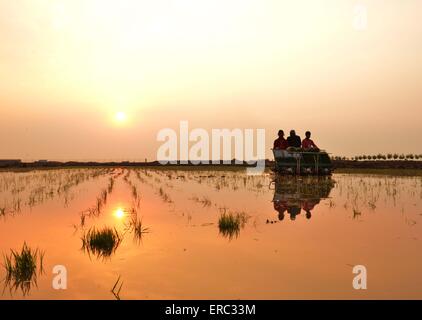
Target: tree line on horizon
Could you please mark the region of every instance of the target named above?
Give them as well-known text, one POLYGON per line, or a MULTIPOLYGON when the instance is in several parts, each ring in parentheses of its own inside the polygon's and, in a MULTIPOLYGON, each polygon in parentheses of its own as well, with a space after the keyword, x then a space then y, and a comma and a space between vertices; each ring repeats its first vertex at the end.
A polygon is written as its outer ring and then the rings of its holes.
POLYGON ((359 161, 390 160, 392 161, 397 160, 422 160, 422 154, 408 154, 388 153, 388 154, 366 155, 361 155, 352 157, 334 156, 333 155, 332 160, 348 160, 359 161))

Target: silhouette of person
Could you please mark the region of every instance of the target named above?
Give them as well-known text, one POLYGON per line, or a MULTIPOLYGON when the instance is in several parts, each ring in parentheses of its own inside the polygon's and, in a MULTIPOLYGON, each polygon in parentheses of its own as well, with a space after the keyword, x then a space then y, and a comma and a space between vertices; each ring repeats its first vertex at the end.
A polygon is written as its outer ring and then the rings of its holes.
POLYGON ((301 208, 302 207, 298 206, 293 205, 295 206, 290 206, 287 211, 290 215, 290 219, 293 221, 297 218, 295 217, 301 213, 301 208))
POLYGON ((275 140, 274 143, 273 149, 278 150, 283 150, 287 149, 289 145, 288 144, 287 140, 284 137, 284 132, 283 130, 279 130, 278 133, 278 139, 275 140))
POLYGON ((274 204, 274 208, 278 213, 278 218, 280 221, 284 220, 285 214, 285 212, 288 208, 287 203, 286 201, 274 201, 273 206, 274 204))
POLYGON ((302 148, 306 150, 320 151, 319 150, 319 149, 313 141, 313 140, 310 139, 311 135, 311 132, 309 131, 308 130, 305 134, 306 138, 302 141, 302 148))
POLYGON ((308 220, 311 219, 312 216, 311 211, 307 210, 309 211, 306 211, 306 215, 305 215, 308 220))
POLYGON ((290 135, 287 139, 287 140, 289 147, 301 148, 301 140, 300 136, 296 135, 295 129, 290 131, 290 135))
POLYGON ((314 207, 320 203, 320 200, 318 199, 310 199, 302 202, 302 208, 306 213, 306 217, 307 219, 311 219, 312 215, 311 212, 314 208, 314 207))

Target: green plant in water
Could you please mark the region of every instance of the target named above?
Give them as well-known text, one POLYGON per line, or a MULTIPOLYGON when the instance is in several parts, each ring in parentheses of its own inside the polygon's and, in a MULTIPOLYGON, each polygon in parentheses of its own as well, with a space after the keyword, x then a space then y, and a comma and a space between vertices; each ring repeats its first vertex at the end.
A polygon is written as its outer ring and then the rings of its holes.
POLYGON ((37 276, 43 274, 43 266, 44 252, 38 249, 32 250, 25 242, 20 252, 12 250, 11 251, 10 255, 4 255, 4 267, 6 271, 6 276, 4 280, 5 288, 9 287, 11 292, 16 292, 19 288, 24 296, 27 296, 33 285, 37 286, 37 276))
POLYGON ((114 296, 115 296, 116 300, 121 300, 120 297, 120 292, 122 288, 123 284, 123 280, 120 284, 119 288, 117 290, 117 287, 120 281, 121 277, 120 274, 119 276, 113 287, 111 291, 114 296))
POLYGON ((220 217, 218 222, 219 230, 220 234, 230 239, 234 238, 239 236, 241 228, 243 228, 247 222, 249 218, 244 212, 236 213, 231 213, 233 212, 228 213, 224 212, 220 217))
POLYGON ((358 210, 357 209, 353 209, 353 219, 356 219, 361 216, 361 212, 358 210))
POLYGON ((138 192, 136 186, 132 186, 132 195, 134 199, 137 199, 138 197, 138 192))
POLYGON ((130 220, 128 224, 125 225, 125 232, 129 231, 129 232, 133 233, 134 238, 135 242, 139 243, 142 241, 143 235, 150 232, 149 228, 144 226, 142 221, 143 220, 138 218, 136 211, 132 208, 132 215, 130 220))
POLYGON ((93 254, 99 258, 107 258, 111 256, 116 250, 120 244, 123 239, 115 228, 104 227, 104 228, 98 231, 94 226, 84 234, 82 238, 83 244, 82 248, 88 252, 88 254, 93 254))
POLYGON ((107 190, 109 194, 112 193, 114 186, 114 178, 110 177, 112 178, 109 178, 109 182, 107 190))

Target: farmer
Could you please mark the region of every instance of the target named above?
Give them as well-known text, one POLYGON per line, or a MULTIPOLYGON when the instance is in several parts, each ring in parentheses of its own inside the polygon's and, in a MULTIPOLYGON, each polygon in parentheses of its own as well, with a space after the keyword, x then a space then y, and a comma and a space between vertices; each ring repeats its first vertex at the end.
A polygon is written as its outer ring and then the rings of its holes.
POLYGON ((279 130, 278 133, 278 140, 277 138, 274 142, 274 146, 273 149, 278 150, 286 150, 289 145, 288 145, 287 141, 284 137, 284 132, 283 130, 279 130))
POLYGON ((295 130, 291 130, 290 132, 290 136, 287 139, 287 140, 289 147, 301 148, 301 138, 297 135, 296 134, 295 130))
POLYGON ((309 131, 308 130, 305 134, 306 138, 302 141, 302 147, 304 150, 317 151, 318 153, 319 149, 313 141, 313 140, 310 139, 311 135, 311 132, 309 131))

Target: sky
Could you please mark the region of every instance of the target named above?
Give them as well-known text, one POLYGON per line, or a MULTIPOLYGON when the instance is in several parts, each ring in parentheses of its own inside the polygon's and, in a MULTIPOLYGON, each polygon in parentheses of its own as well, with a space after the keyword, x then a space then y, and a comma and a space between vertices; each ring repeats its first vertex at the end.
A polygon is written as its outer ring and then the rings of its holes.
POLYGON ((272 157, 270 149, 279 129, 295 129, 303 137, 306 130, 311 130, 316 144, 334 154, 348 156, 383 153, 422 153, 422 2, 418 0, 288 0, 26 0, 0 0, 0 158, 74 160, 154 160, 161 142, 157 142, 157 133, 164 128, 178 129, 180 120, 188 120, 190 128, 266 129, 267 159, 272 157))

